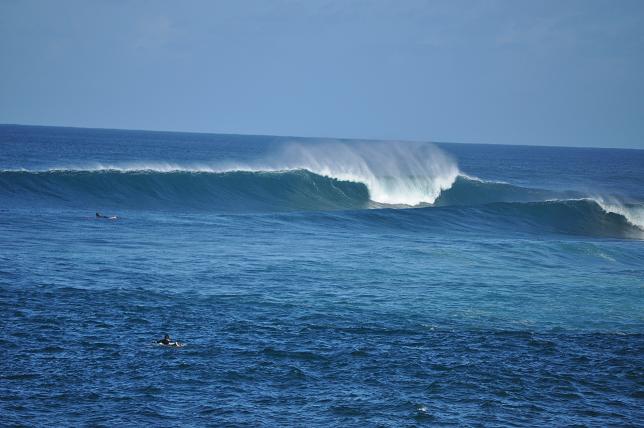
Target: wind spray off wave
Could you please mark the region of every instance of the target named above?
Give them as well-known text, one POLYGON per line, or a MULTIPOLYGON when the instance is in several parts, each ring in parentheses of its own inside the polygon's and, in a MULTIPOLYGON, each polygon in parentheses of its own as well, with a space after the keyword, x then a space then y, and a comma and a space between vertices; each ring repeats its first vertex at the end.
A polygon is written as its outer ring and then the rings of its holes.
POLYGON ((277 168, 294 169, 305 169, 317 174, 342 180, 363 183, 367 188, 372 201, 383 204, 415 206, 421 204, 432 204, 443 191, 451 187, 460 173, 456 162, 444 152, 432 144, 426 143, 372 142, 355 142, 351 144, 336 142, 326 142, 306 145, 294 143, 286 145, 273 161, 277 168))

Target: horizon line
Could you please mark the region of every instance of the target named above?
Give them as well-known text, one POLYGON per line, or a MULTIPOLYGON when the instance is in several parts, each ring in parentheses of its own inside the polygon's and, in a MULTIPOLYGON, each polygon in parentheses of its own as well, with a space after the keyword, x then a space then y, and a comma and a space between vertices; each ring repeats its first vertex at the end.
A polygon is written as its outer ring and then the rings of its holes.
POLYGON ((629 150, 644 150, 644 148, 630 147, 571 146, 565 145, 556 145, 514 144, 479 142, 462 142, 450 141, 406 139, 394 139, 351 137, 308 136, 280 135, 257 133, 245 133, 202 131, 162 130, 123 128, 76 126, 37 124, 0 123, 0 126, 55 128, 92 130, 136 132, 151 132, 156 133, 179 134, 220 135, 257 137, 290 138, 321 140, 364 141, 387 142, 413 142, 441 144, 479 145, 488 146, 521 147, 573 148, 584 149, 606 149, 629 150))

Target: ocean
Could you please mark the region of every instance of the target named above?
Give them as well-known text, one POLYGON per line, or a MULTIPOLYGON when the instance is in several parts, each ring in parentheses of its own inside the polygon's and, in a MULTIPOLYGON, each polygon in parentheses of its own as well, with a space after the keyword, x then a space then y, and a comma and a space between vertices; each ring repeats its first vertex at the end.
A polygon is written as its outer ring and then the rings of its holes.
POLYGON ((365 141, 1 125, 0 130, 0 404, 3 426, 322 426, 326 427, 499 426, 643 426, 644 405, 644 150, 365 141), (164 347, 155 342, 166 334, 185 344, 182 348, 164 347))

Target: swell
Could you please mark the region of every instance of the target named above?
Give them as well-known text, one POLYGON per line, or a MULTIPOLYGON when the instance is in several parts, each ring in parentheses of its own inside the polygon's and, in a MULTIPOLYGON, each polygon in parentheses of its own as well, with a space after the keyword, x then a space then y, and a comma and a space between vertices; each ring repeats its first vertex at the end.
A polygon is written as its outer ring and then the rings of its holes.
MULTIPOLYGON (((304 169, 275 171, 238 171, 177 170, 169 166, 162 170, 119 169, 27 171, 0 171, 0 203, 6 207, 47 207, 56 206, 114 213, 132 209, 211 212, 224 213, 347 210, 363 210, 369 208, 411 207, 405 204, 390 204, 374 201, 368 184, 320 175, 304 169)), ((587 198, 575 192, 534 189, 503 183, 483 181, 460 175, 430 203, 413 205, 425 209, 407 210, 372 210, 352 213, 353 217, 412 228, 429 226, 455 230, 507 229, 518 230, 541 230, 582 235, 642 238, 644 229, 642 221, 643 206, 635 204, 628 205, 587 198)), ((423 183, 421 178, 405 177, 406 183, 423 183)), ((391 193, 393 200, 407 200, 406 195, 391 193)), ((379 177, 381 183, 387 183, 387 177, 379 177)))
MULTIPOLYGON (((626 215, 611 210, 600 202, 592 199, 573 199, 569 200, 552 200, 536 202, 520 203, 513 202, 495 203, 483 207, 486 212, 494 216, 503 216, 509 224, 518 223, 538 231, 546 229, 552 232, 581 235, 639 239, 644 238, 644 225, 638 224, 626 215)), ((637 206, 621 206, 624 211, 641 209, 637 206)))

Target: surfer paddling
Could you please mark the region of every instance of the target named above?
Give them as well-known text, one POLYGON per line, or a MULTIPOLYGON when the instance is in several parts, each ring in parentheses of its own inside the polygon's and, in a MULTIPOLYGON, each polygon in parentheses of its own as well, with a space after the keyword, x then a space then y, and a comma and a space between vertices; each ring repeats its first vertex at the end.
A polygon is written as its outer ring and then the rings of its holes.
POLYGON ((164 346, 176 347, 180 347, 183 346, 183 343, 173 340, 172 340, 168 334, 165 334, 163 339, 157 340, 157 344, 164 346))
POLYGON ((99 219, 105 219, 116 220, 117 218, 117 216, 107 216, 103 215, 98 212, 96 212, 96 218, 99 219))

